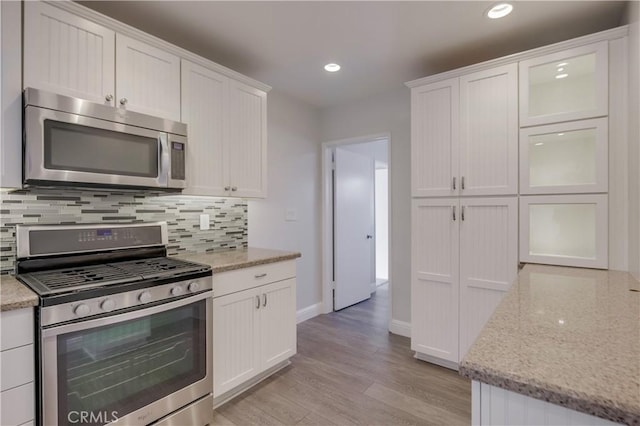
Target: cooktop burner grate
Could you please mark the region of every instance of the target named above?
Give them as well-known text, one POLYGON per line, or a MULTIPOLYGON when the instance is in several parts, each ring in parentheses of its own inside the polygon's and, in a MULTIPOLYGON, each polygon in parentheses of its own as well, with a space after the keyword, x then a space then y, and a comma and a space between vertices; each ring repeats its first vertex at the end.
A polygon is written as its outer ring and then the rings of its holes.
POLYGON ((197 272, 207 268, 202 265, 194 264, 186 261, 165 257, 128 261, 120 262, 114 265, 122 270, 139 275, 145 278, 152 278, 170 275, 181 275, 187 273, 197 272))

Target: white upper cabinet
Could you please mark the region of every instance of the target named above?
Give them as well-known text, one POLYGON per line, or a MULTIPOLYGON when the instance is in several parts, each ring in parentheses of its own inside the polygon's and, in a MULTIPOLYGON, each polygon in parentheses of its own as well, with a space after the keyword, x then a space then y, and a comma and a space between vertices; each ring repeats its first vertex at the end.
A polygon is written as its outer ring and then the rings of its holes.
POLYGON ((584 193, 608 192, 608 121, 606 117, 595 119, 524 128, 520 132, 520 193, 525 194, 584 193))
POLYGON ((266 197, 267 131, 267 96, 265 92, 240 82, 231 79, 229 89, 229 108, 228 159, 231 190, 230 195, 240 197, 266 197))
POLYGON ((588 45, 527 60, 520 62, 520 126, 529 126, 604 116, 608 114, 608 41, 603 41, 588 45))
POLYGON ((32 87, 70 96, 89 100, 94 102, 114 105, 115 87, 115 34, 112 30, 43 2, 27 1, 24 5, 25 16, 24 39, 24 87, 32 87))
POLYGON ((120 34, 116 34, 116 96, 118 105, 134 111, 161 117, 180 122, 180 57, 120 34))
POLYGON ((188 125, 189 138, 188 142, 186 163, 187 171, 187 188, 182 192, 194 195, 213 195, 224 196, 229 191, 224 188, 229 186, 228 177, 228 166, 225 142, 226 124, 225 116, 227 103, 228 89, 228 78, 194 63, 182 60, 182 121, 188 125))
POLYGON ((458 155, 459 113, 459 79, 455 78, 411 89, 411 128, 412 196, 417 197, 458 195, 458 155))
POLYGON ((518 125, 517 116, 518 100, 517 64, 511 64, 462 76, 460 82, 460 195, 500 195, 517 194, 518 174, 518 125))

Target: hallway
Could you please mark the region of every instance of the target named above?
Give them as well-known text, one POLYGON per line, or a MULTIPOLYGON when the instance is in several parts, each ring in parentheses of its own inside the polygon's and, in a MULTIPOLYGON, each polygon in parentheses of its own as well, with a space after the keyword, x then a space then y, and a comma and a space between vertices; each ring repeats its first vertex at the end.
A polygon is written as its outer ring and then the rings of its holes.
POLYGON ((298 353, 292 360, 292 364, 268 379, 216 410, 214 420, 215 425, 349 425, 353 424, 374 425, 439 425, 470 424, 471 397, 470 382, 453 371, 414 359, 410 346, 410 339, 388 333, 388 285, 382 285, 370 299, 338 312, 319 316, 298 325, 298 353))

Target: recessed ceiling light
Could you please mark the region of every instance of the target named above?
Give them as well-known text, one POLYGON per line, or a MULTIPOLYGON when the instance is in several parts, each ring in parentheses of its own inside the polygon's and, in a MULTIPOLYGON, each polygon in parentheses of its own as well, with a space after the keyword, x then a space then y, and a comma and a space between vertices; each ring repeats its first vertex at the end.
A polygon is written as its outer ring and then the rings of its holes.
POLYGON ((539 142, 534 144, 536 145, 534 146, 541 146, 545 144, 543 142, 539 142))
POLYGON ((556 135, 561 136, 565 135, 563 134, 565 133, 559 133, 556 135))
POLYGON ((340 70, 341 69, 340 65, 339 65, 335 63, 330 63, 326 65, 325 64, 324 68, 326 71, 331 72, 336 72, 340 70))
POLYGON ((557 72, 561 72, 564 71, 564 67, 561 67, 557 69, 557 72))
POLYGON ((568 74, 564 73, 565 74, 559 74, 554 77, 557 79, 562 79, 568 77, 568 74))
POLYGON ((561 67, 568 65, 568 64, 567 62, 564 62, 560 63, 556 66, 561 67))
POLYGON ((513 9, 512 5, 508 3, 500 3, 493 6, 486 12, 486 16, 491 19, 496 19, 504 17, 511 13, 513 9))

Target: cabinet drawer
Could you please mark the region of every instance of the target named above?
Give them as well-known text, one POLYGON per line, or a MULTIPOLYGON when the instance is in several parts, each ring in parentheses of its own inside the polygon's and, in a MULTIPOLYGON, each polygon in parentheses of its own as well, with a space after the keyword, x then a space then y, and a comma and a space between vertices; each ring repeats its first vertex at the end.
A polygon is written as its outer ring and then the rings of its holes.
POLYGON ((215 274, 213 274, 213 282, 214 298, 220 297, 228 294, 295 277, 296 275, 296 268, 295 261, 290 261, 280 262, 262 265, 215 274))
POLYGON ((4 426, 22 425, 34 418, 35 404, 35 397, 34 382, 2 392, 0 395, 1 401, 1 406, 4 407, 0 415, 0 424, 4 426))
POLYGON ((2 378, 0 391, 4 391, 34 381, 34 347, 32 343, 28 345, 0 352, 0 373, 2 378))
POLYGON ((0 347, 1 351, 33 343, 34 337, 34 315, 33 308, 27 308, 1 312, 0 328, 1 330, 0 347))

